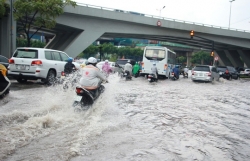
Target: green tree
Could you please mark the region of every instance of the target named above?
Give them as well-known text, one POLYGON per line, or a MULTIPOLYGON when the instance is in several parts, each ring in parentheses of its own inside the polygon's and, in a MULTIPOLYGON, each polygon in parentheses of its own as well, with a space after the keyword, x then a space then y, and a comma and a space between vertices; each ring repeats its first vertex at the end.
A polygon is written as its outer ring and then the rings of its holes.
POLYGON ((195 64, 203 64, 201 65, 206 64, 210 64, 211 59, 210 57, 210 53, 205 51, 201 51, 194 53, 194 54, 191 59, 191 62, 195 64))
POLYGON ((0 19, 4 16, 8 14, 9 12, 9 4, 6 3, 6 0, 0 0, 0 19))
POLYGON ((55 18, 62 14, 64 12, 63 9, 66 5, 71 5, 74 7, 76 6, 76 2, 69 0, 16 0, 14 3, 14 18, 21 23, 22 27, 22 30, 25 32, 27 40, 27 47, 31 46, 30 41, 33 36, 40 30, 43 28, 47 28, 50 29, 54 27, 55 27, 56 23, 55 18), (35 29, 34 30, 33 34, 30 34, 31 29, 35 29))
MULTIPOLYGON (((44 47, 46 44, 45 43, 38 40, 31 40, 30 44, 31 42, 31 47, 33 47, 44 48, 44 47)), ((18 38, 17 37, 16 42, 17 47, 26 47, 27 41, 27 40, 22 38, 18 38)))
POLYGON ((90 46, 83 51, 83 52, 78 55, 78 57, 87 58, 92 57, 90 56, 95 56, 99 50, 98 46, 92 45, 90 45, 90 46))
POLYGON ((187 58, 183 56, 181 56, 177 58, 177 62, 182 64, 186 62, 187 62, 187 58))

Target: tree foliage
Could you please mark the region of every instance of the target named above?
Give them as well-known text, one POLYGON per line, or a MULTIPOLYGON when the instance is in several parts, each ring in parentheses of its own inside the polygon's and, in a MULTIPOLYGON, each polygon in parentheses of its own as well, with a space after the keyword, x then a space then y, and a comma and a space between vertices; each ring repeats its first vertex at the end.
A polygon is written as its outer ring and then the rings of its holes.
POLYGON ((100 46, 101 48, 101 52, 103 55, 102 59, 108 59, 111 61, 115 61, 119 58, 131 58, 142 61, 143 51, 143 50, 139 48, 123 47, 118 48, 113 45, 114 44, 109 43, 105 43, 98 46, 92 45, 91 45, 87 48, 80 54, 79 53, 78 57, 87 58, 91 56, 93 56, 95 57, 100 50, 100 46))
POLYGON ((9 4, 6 3, 6 0, 0 0, 0 20, 3 16, 7 15, 7 14, 9 11, 9 4))
POLYGON ((177 62, 182 64, 187 62, 187 57, 181 56, 177 58, 177 62))
POLYGON ((203 64, 201 65, 205 64, 209 65, 211 61, 210 53, 205 51, 201 51, 194 53, 194 54, 191 59, 191 62, 194 64, 203 64))
MULTIPOLYGON (((38 40, 31 40, 31 47, 33 47, 44 48, 46 44, 45 43, 38 40)), ((26 39, 21 38, 17 38, 16 41, 16 46, 19 47, 26 47, 27 41, 26 39)))
POLYGON ((64 12, 63 9, 66 5, 71 5, 75 7, 76 6, 76 2, 69 0, 16 0, 14 3, 14 18, 21 23, 22 26, 22 30, 26 33, 27 37, 27 45, 29 48, 31 38, 40 30, 43 28, 47 28, 50 29, 54 27, 55 27, 56 23, 55 18, 62 14, 64 12), (33 34, 29 34, 31 33, 31 29, 34 29, 33 34))

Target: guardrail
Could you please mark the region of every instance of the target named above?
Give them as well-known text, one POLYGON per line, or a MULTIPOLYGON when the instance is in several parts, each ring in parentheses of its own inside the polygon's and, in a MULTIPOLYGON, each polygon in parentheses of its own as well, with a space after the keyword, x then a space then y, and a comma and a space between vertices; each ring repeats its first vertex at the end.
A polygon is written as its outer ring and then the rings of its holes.
POLYGON ((111 8, 98 6, 88 4, 80 3, 77 2, 77 3, 78 6, 82 6, 98 9, 111 11, 124 13, 136 15, 148 17, 153 18, 165 20, 167 20, 171 21, 184 23, 189 24, 197 25, 207 27, 217 28, 222 29, 234 31, 245 32, 250 33, 250 31, 246 30, 238 29, 231 28, 218 26, 205 24, 199 23, 188 21, 181 20, 169 18, 163 17, 152 15, 145 14, 132 11, 126 11, 124 10, 111 8))

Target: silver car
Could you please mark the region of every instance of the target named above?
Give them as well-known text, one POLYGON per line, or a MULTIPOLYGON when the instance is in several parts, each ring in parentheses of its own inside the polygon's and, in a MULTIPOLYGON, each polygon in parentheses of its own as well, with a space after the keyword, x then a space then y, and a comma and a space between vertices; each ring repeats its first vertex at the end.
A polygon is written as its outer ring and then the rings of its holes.
POLYGON ((194 67, 192 71, 191 79, 194 81, 202 81, 211 82, 215 80, 217 80, 218 81, 220 76, 218 70, 217 72, 217 68, 213 66, 205 65, 198 65, 194 67))

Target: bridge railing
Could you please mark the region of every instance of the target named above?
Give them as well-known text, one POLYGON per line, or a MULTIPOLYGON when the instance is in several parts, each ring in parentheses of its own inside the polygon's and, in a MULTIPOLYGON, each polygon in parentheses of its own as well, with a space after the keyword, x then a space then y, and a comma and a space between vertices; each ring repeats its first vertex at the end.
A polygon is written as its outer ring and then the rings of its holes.
POLYGON ((77 3, 78 6, 82 6, 98 9, 111 11, 118 12, 126 13, 136 15, 148 17, 153 18, 165 20, 167 20, 171 21, 184 23, 189 24, 197 25, 207 27, 217 28, 222 29, 235 31, 244 32, 250 33, 250 31, 241 29, 237 29, 225 27, 217 26, 213 25, 205 24, 194 22, 181 20, 169 18, 163 17, 152 15, 140 13, 132 11, 126 11, 124 10, 111 8, 98 6, 88 4, 80 3, 77 2, 77 3))

